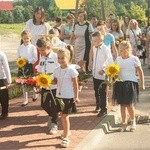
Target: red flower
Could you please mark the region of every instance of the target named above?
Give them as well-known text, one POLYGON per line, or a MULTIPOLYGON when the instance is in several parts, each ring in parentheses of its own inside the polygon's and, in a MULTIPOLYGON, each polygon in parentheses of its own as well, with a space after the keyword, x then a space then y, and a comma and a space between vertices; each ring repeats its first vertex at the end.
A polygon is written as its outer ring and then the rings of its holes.
POLYGON ((26 80, 26 84, 29 85, 35 85, 36 84, 36 80, 32 77, 30 77, 26 80))

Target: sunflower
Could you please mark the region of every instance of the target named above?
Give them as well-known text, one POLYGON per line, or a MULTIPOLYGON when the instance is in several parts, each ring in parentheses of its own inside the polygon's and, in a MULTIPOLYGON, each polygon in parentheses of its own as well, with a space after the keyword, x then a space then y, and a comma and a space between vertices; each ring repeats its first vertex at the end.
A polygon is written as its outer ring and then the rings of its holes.
POLYGON ((51 85, 52 79, 49 75, 44 74, 40 74, 35 78, 37 79, 35 79, 38 86, 45 88, 47 88, 51 85))
POLYGON ((17 59, 16 63, 19 68, 21 68, 25 66, 27 62, 25 58, 21 57, 17 59))
POLYGON ((106 69, 106 75, 112 78, 114 78, 118 77, 118 75, 120 71, 119 65, 117 64, 111 64, 107 66, 106 69))

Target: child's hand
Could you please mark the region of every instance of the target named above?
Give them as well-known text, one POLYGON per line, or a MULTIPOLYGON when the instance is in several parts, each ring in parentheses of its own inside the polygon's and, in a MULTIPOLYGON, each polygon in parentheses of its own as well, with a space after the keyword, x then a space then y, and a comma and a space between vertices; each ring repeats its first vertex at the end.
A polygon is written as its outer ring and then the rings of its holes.
POLYGON ((141 90, 145 90, 145 85, 142 85, 141 88, 141 90))
POLYGON ((80 102, 79 98, 75 98, 74 102, 80 102))
POLYGON ((103 69, 102 71, 101 69, 98 73, 100 74, 98 75, 103 75, 104 73, 103 69))

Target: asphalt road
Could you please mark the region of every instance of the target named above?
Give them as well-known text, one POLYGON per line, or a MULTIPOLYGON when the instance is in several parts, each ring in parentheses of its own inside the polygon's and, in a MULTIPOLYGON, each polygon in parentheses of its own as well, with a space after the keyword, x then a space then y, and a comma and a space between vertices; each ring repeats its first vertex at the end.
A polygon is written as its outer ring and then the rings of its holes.
MULTIPOLYGON (((93 150, 150 150, 150 120, 149 123, 137 124, 137 129, 133 132, 116 132, 117 128, 117 127, 112 128, 112 129, 109 133, 105 134, 98 144, 97 145, 93 150)), ((148 68, 145 66, 143 66, 145 77, 146 90, 140 92, 140 104, 139 102, 136 106, 136 115, 146 116, 150 116, 150 69, 146 69, 148 68)))

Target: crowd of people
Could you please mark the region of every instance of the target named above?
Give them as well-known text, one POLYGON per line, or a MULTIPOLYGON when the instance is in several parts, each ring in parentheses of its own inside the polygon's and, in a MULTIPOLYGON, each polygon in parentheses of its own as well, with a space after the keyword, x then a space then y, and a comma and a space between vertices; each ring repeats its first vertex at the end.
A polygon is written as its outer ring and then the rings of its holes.
MULTIPOLYGON (((117 81, 114 86, 113 96, 113 100, 117 102, 121 106, 122 126, 119 130, 123 131, 127 130, 127 115, 126 108, 128 111, 130 116, 131 124, 128 129, 132 131, 136 129, 135 116, 135 110, 134 106, 139 100, 139 83, 137 79, 137 75, 139 76, 141 88, 145 90, 144 81, 144 76, 140 60, 142 57, 144 65, 146 63, 149 70, 150 68, 150 18, 148 18, 147 26, 144 28, 140 28, 140 20, 131 19, 127 16, 124 17, 123 24, 120 26, 120 21, 111 15, 106 21, 98 20, 95 16, 91 18, 91 22, 87 21, 87 15, 85 11, 78 11, 77 18, 75 18, 73 14, 68 14, 66 17, 66 23, 62 24, 62 19, 59 17, 56 18, 56 25, 52 28, 45 19, 45 13, 43 7, 37 7, 33 14, 33 18, 26 22, 26 24, 21 35, 21 44, 18 48, 17 54, 17 58, 24 57, 27 61, 25 68, 25 75, 32 75, 37 73, 41 73, 45 74, 52 73, 53 81, 51 87, 52 93, 50 93, 48 88, 41 88, 41 107, 48 113, 48 129, 50 134, 57 134, 59 113, 60 112, 63 129, 61 146, 64 147, 68 147, 70 142, 69 137, 71 135, 70 128, 69 114, 72 112, 72 108, 75 107, 75 113, 76 109, 75 103, 79 102, 78 73, 77 68, 85 72, 92 72, 95 95, 95 106, 96 104, 95 112, 97 112, 99 117, 103 117, 107 115, 107 104, 108 88, 107 84, 103 84, 101 88, 98 87, 104 82, 106 74, 105 73, 107 65, 113 63, 117 63, 120 67, 120 72, 119 76, 122 80, 121 82, 117 81), (63 99, 64 106, 63 110, 56 108, 53 100, 53 96, 58 100, 63 99), (43 101, 44 93, 48 93, 45 100, 43 101), (147 63, 145 60, 147 57, 147 63)), ((8 115, 8 107, 9 103, 8 92, 8 85, 11 84, 11 77, 7 59, 4 53, 0 51, 0 100, 2 108, 1 119, 6 119, 8 115)), ((22 106, 26 106, 28 103, 28 93, 22 86, 24 99, 22 106)), ((36 89, 35 87, 33 90, 33 101, 35 101, 38 97, 36 89)), ((22 75, 18 68, 18 76, 22 76, 22 75)))

